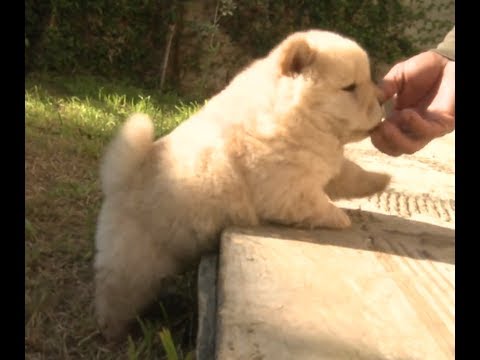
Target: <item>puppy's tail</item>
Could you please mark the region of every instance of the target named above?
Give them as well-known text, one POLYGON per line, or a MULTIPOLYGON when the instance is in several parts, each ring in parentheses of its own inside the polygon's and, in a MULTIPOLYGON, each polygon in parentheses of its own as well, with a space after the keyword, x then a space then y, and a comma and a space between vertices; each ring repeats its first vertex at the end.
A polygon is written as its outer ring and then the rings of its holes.
POLYGON ((152 147, 154 134, 154 126, 148 115, 137 113, 129 117, 122 127, 117 135, 109 145, 105 154, 101 168, 102 191, 106 194, 113 192, 123 187, 131 175, 134 174, 136 169, 141 163, 152 147))

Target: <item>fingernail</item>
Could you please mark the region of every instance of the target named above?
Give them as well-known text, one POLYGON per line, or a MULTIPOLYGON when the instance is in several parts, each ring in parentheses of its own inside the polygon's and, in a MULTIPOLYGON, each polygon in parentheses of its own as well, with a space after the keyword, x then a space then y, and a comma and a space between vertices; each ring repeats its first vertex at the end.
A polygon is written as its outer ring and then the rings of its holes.
POLYGON ((389 117, 392 111, 394 106, 393 99, 390 99, 385 102, 384 102, 382 107, 383 109, 384 114, 384 118, 385 118, 389 117))

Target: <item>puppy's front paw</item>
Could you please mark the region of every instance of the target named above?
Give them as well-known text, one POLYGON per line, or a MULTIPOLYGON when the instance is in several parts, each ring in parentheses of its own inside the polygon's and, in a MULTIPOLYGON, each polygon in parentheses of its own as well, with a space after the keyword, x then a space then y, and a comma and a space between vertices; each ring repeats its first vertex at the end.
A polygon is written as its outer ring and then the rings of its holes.
POLYGON ((318 223, 319 227, 324 227, 334 229, 343 229, 347 228, 351 226, 351 221, 349 217, 344 210, 332 205, 329 210, 324 216, 318 223))
POLYGON ((391 176, 387 174, 382 173, 370 172, 365 180, 366 185, 364 191, 365 189, 365 196, 369 196, 385 190, 389 184, 391 180, 391 176))
POLYGON ((333 220, 331 224, 331 227, 338 229, 342 229, 347 228, 351 226, 351 221, 349 217, 344 210, 343 210, 336 207, 334 209, 336 210, 334 216, 333 220))
POLYGON ((370 196, 382 191, 387 187, 390 182, 390 175, 382 173, 367 171, 362 168, 358 165, 351 161, 346 159, 343 164, 340 174, 330 180, 330 182, 323 188, 331 200, 346 199, 358 198, 370 196))

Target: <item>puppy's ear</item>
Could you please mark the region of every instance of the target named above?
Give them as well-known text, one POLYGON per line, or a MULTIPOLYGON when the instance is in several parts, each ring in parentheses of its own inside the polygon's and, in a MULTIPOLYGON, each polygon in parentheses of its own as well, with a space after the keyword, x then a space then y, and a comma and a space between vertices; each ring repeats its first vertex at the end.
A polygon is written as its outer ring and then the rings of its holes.
POLYGON ((306 68, 314 62, 314 52, 309 45, 304 37, 295 37, 287 40, 280 49, 280 60, 279 58, 280 71, 282 75, 291 76, 295 76, 302 73, 306 68))

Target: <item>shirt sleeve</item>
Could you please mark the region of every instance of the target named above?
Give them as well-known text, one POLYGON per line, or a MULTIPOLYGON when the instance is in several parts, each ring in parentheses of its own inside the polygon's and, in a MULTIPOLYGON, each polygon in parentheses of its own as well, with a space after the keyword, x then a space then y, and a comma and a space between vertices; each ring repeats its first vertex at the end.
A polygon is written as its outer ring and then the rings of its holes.
POLYGON ((444 56, 453 61, 455 61, 455 25, 452 30, 447 34, 442 42, 438 45, 436 49, 432 49, 432 51, 436 52, 443 56, 444 56))

